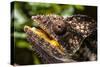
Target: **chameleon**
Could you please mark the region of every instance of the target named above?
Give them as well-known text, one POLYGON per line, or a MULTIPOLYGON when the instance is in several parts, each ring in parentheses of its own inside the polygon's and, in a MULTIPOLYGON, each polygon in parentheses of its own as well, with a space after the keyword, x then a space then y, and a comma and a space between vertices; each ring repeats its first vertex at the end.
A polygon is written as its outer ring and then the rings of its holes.
POLYGON ((50 15, 39 15, 33 16, 31 17, 33 21, 34 22, 39 26, 33 27, 25 25, 24 28, 24 30, 27 35, 27 41, 31 43, 32 49, 34 49, 40 56, 43 61, 43 63, 65 63, 83 61, 89 61, 96 60, 97 58, 97 38, 97 25, 96 21, 92 18, 86 15, 83 15, 79 14, 65 17, 57 15, 52 15, 54 14, 50 15))

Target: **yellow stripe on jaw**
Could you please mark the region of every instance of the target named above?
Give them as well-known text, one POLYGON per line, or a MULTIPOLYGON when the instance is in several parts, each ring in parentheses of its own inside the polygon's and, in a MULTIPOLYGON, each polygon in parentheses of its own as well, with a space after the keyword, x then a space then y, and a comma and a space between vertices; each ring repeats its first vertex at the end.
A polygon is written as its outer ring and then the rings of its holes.
POLYGON ((34 27, 32 28, 31 28, 34 33, 35 33, 40 37, 44 39, 52 45, 55 46, 60 46, 58 42, 54 40, 50 40, 46 35, 44 32, 44 31, 38 29, 34 27))
POLYGON ((62 54, 64 55, 64 52, 63 54, 64 50, 64 48, 60 45, 62 44, 59 44, 56 40, 52 39, 51 39, 46 35, 44 31, 41 30, 34 27, 32 28, 28 26, 25 26, 25 28, 27 28, 31 30, 32 31, 41 38, 42 38, 49 43, 51 43, 49 44, 56 48, 59 48, 57 50, 62 54))

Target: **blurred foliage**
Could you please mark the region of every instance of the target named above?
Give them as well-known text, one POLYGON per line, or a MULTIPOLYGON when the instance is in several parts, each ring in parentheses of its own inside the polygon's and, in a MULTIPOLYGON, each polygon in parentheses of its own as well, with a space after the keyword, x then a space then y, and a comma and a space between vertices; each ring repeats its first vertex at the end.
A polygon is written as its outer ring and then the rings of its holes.
POLYGON ((69 16, 74 14, 78 14, 77 13, 78 10, 78 13, 82 13, 83 11, 83 14, 86 8, 85 6, 77 5, 72 5, 62 4, 48 3, 44 3, 28 2, 12 2, 11 5, 12 8, 11 11, 12 18, 11 19, 12 23, 11 21, 11 28, 14 28, 14 30, 15 31, 11 32, 11 36, 14 37, 14 44, 15 48, 14 46, 15 52, 15 58, 14 63, 17 64, 38 64, 42 63, 39 57, 35 54, 33 53, 35 52, 31 52, 30 48, 30 44, 26 39, 26 35, 23 30, 24 26, 27 25, 33 26, 36 24, 32 23, 31 16, 33 15, 44 14, 42 15, 51 14, 55 14, 63 16, 69 16), (31 54, 29 54, 33 57, 29 57, 29 56, 24 53, 26 52, 19 50, 21 51, 17 51, 17 49, 25 49, 29 50, 31 54), (30 62, 24 62, 30 59, 34 60, 33 61, 29 63, 30 62), (21 60, 25 59, 24 60, 24 61, 21 60), (24 55, 19 55, 22 54, 24 55), (15 60, 18 59, 20 60, 15 60), (26 55, 26 59, 25 57, 26 55), (23 62, 20 62, 21 61, 23 62))

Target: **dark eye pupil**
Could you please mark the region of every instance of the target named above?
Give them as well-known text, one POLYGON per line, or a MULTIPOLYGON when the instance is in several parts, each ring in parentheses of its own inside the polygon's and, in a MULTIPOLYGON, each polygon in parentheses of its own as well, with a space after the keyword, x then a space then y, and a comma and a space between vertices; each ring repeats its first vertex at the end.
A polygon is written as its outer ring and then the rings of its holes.
POLYGON ((61 26, 58 26, 58 28, 61 28, 61 26))

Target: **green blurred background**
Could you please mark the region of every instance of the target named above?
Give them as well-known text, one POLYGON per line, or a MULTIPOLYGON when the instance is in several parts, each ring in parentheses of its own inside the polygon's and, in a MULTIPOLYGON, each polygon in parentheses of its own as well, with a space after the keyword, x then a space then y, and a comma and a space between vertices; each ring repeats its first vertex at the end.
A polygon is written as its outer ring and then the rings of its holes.
POLYGON ((40 64, 42 64, 41 58, 36 53, 30 49, 30 43, 27 41, 25 31, 24 33, 23 29, 25 25, 33 26, 36 24, 32 23, 31 16, 34 15, 42 14, 43 15, 51 14, 55 14, 63 16, 68 16, 76 14, 83 14, 88 15, 92 17, 96 20, 97 20, 97 7, 95 6, 89 6, 75 5, 61 4, 49 3, 45 3, 29 2, 17 2, 15 1, 11 3, 11 64, 24 65, 40 64))

